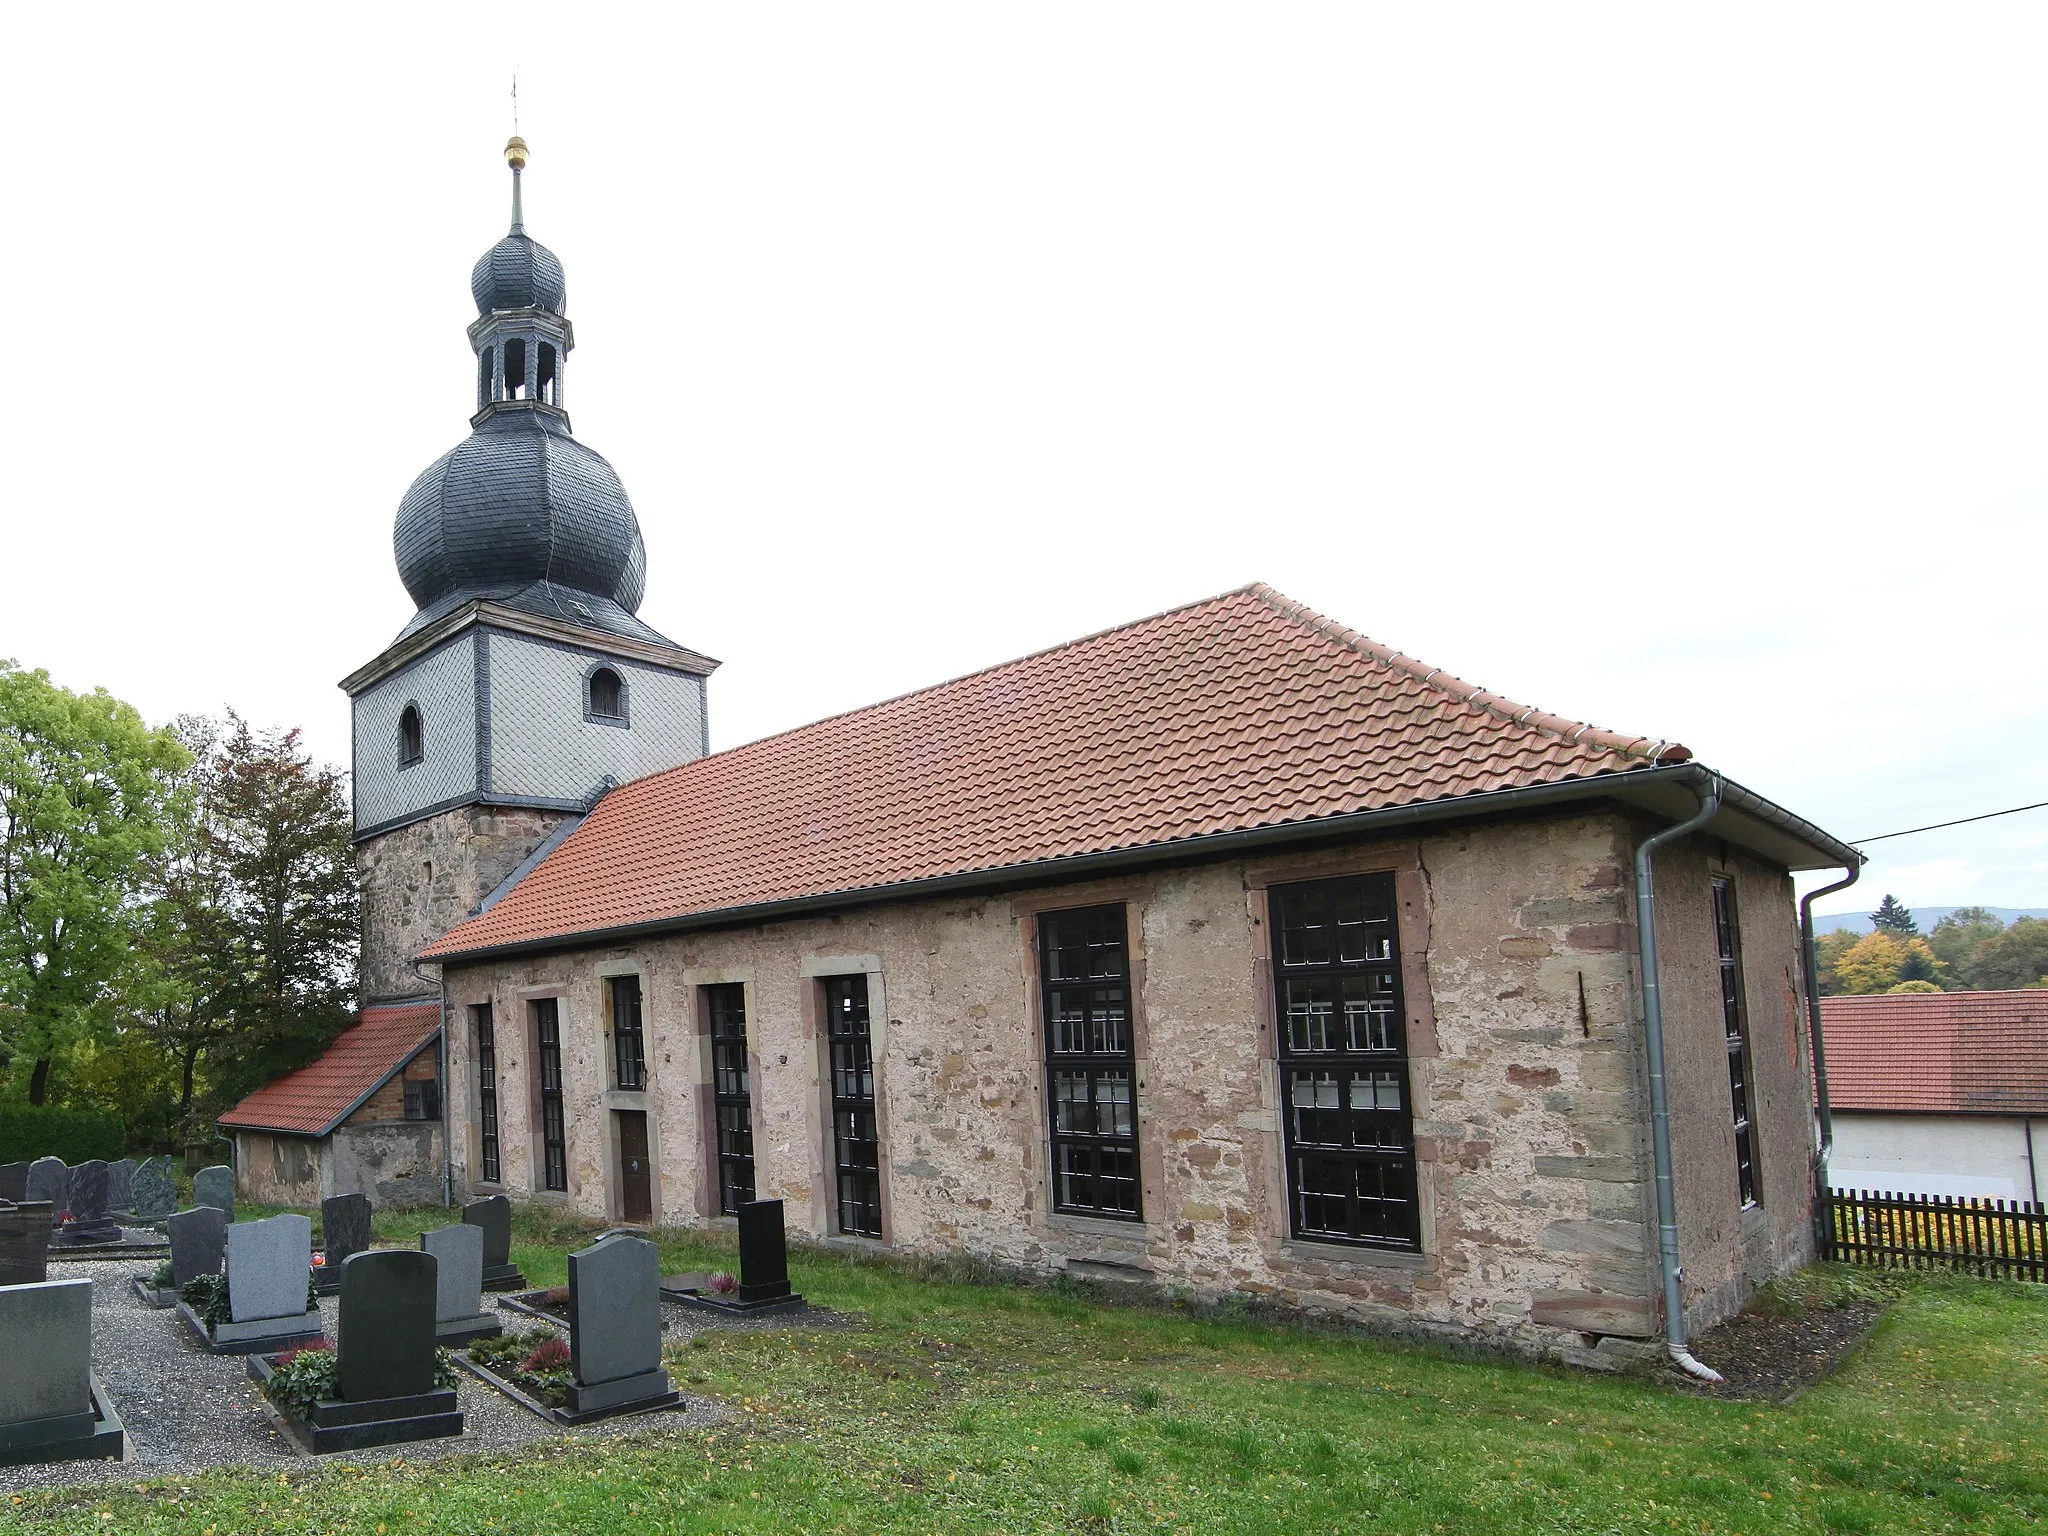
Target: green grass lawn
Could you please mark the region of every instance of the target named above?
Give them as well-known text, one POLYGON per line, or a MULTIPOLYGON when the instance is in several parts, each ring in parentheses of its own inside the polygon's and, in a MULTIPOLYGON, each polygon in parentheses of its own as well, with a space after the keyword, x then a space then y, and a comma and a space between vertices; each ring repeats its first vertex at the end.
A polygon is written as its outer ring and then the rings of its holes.
MULTIPOLYGON (((1061 1291, 933 1278, 833 1255, 797 1253, 792 1277, 811 1300, 848 1315, 849 1326, 703 1334, 669 1356, 679 1386, 731 1408, 728 1427, 614 1440, 586 1434, 506 1459, 449 1459, 366 1468, 311 1465, 283 1476, 222 1472, 124 1491, 34 1496, 13 1509, 20 1529, 232 1535, 299 1533, 1103 1532, 1360 1533, 2043 1531, 2048 1504, 2048 1288, 1932 1278, 1896 1282, 1896 1304, 1870 1345, 1835 1378, 1790 1407, 1710 1401, 1651 1385, 1271 1324, 1103 1304, 1061 1291)), ((560 1283, 583 1229, 522 1210, 514 1254, 534 1284, 560 1283)), ((664 1236, 665 1270, 730 1265, 715 1239, 664 1236)), ((379 1237, 403 1241, 444 1214, 380 1213, 379 1237)))

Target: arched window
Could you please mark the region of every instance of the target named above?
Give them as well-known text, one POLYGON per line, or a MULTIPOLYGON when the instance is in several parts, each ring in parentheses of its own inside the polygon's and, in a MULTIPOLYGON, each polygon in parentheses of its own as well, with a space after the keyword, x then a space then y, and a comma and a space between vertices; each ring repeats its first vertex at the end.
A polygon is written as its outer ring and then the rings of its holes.
POLYGON ((416 705, 408 704, 401 713, 398 731, 399 767, 404 768, 419 763, 423 758, 423 733, 420 711, 416 705))
POLYGON ((626 718, 626 690, 623 680, 617 672, 609 667, 600 666, 591 672, 588 682, 588 714, 591 719, 611 723, 623 723, 626 718))

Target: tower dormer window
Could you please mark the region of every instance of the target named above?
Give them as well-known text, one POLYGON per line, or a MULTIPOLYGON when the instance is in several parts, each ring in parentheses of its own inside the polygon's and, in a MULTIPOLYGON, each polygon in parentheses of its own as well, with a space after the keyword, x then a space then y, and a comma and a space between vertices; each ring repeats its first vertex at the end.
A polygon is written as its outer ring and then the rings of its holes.
POLYGON ((627 724, 628 698, 625 681, 613 667, 599 665, 588 674, 586 686, 586 718, 592 722, 623 726, 627 724))
POLYGON ((401 713, 398 730, 398 745, 399 767, 404 768, 415 765, 422 761, 424 757, 422 719, 417 705, 409 703, 401 713))

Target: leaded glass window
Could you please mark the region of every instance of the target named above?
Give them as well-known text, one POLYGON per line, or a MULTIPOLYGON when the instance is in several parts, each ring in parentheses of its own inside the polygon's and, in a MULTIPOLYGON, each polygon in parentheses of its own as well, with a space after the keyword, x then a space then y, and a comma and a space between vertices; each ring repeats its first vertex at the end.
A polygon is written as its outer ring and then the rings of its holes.
POLYGON ((478 1107, 480 1151, 480 1177, 483 1182, 496 1183, 501 1181, 500 1139, 494 1029, 491 1004, 486 1002, 471 1006, 479 1079, 478 1107))
POLYGON ((1125 906, 1118 904, 1042 914, 1039 919, 1040 963, 1046 1050, 1053 1201, 1056 1210, 1134 1220, 1142 1216, 1135 1096, 1136 1073, 1125 906))
POLYGON ((539 1089, 543 1159, 543 1188, 552 1191, 566 1191, 566 1149, 558 999, 544 998, 532 1003, 535 1023, 539 1065, 539 1089))
POLYGON ((867 976, 859 974, 826 978, 822 982, 827 1017, 839 1230, 844 1233, 876 1237, 882 1236, 877 1103, 871 1041, 867 976))
POLYGON ((631 975, 608 978, 611 999, 615 1074, 615 1087, 624 1090, 643 1090, 646 1085, 643 1016, 640 977, 631 975))
POLYGON ((755 1200, 755 1175, 751 1127, 751 1090, 743 983, 730 983, 704 987, 711 1042, 720 1212, 734 1216, 740 1205, 755 1200))
POLYGON ((1729 1073, 1737 1175, 1741 1202, 1745 1208, 1759 1204, 1759 1189, 1755 1164, 1754 1132, 1751 1117, 1750 1058, 1741 969, 1738 920, 1732 882, 1724 877, 1712 880, 1713 912, 1716 936, 1725 1041, 1729 1073))

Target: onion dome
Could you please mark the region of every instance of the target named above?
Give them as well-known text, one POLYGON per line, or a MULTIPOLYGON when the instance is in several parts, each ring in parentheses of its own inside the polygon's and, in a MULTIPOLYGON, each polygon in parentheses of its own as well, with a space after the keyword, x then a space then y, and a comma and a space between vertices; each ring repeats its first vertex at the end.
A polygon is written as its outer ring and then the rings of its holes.
POLYGON ((508 143, 506 153, 514 178, 512 215, 509 233, 480 257, 471 274, 471 292, 481 317, 495 312, 531 308, 566 314, 566 287, 564 269, 554 253, 524 233, 520 178, 529 156, 524 141, 516 137, 508 143))

